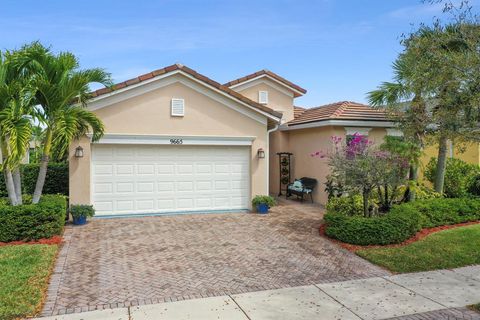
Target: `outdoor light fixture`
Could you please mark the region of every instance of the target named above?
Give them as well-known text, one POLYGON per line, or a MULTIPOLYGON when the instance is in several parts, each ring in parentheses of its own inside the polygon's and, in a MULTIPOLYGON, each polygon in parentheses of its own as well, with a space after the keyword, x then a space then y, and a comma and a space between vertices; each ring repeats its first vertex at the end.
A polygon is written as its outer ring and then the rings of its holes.
POLYGON ((265 151, 261 148, 260 149, 259 148, 257 152, 257 156, 260 160, 261 159, 265 158, 265 151))
POLYGON ((80 146, 78 146, 75 150, 75 157, 78 158, 82 158, 84 154, 83 152, 83 148, 80 146))

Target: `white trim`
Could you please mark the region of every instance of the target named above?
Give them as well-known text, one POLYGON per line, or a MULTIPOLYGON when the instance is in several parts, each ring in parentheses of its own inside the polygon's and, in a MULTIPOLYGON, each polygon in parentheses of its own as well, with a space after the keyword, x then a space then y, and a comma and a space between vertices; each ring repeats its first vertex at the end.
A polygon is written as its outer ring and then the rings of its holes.
MULTIPOLYGON (((242 112, 252 118, 252 111, 257 114, 260 114, 275 121, 280 121, 280 118, 258 109, 204 82, 199 80, 192 76, 180 70, 177 70, 164 74, 112 92, 107 94, 102 95, 91 100, 88 104, 88 108, 92 111, 132 98, 177 82, 185 84, 188 82, 176 75, 180 74, 184 77, 201 86, 188 85, 192 88, 199 92, 207 95, 212 98, 213 94, 207 94, 206 88, 217 93, 224 98, 222 101, 228 100, 233 101, 247 108, 250 113, 242 112), (168 77, 171 79, 164 79, 168 77)), ((232 108, 233 104, 222 102, 227 106, 232 108)), ((221 97, 216 97, 215 100, 219 101, 221 97)), ((234 109, 240 112, 240 108, 237 107, 234 109)), ((260 117, 255 117, 256 121, 260 117)), ((264 119, 261 123, 266 122, 264 119)))
POLYGON ((262 78, 267 78, 272 81, 273 81, 278 84, 289 89, 290 90, 300 95, 304 95, 304 93, 272 77, 267 74, 264 74, 260 75, 251 79, 238 83, 230 86, 231 89, 240 87, 245 86, 245 84, 258 80, 262 78))
POLYGON ((358 127, 345 127, 346 136, 351 136, 355 134, 359 134, 363 136, 368 136, 369 132, 373 129, 372 128, 358 127))
POLYGON ((283 124, 280 128, 281 131, 288 131, 301 129, 321 127, 330 126, 340 126, 345 127, 349 126, 356 127, 363 127, 388 128, 395 127, 395 123, 388 121, 378 121, 356 120, 323 120, 325 121, 320 121, 302 124, 294 125, 283 124))
POLYGON ((403 137, 404 134, 403 133, 401 130, 394 128, 386 128, 387 134, 387 136, 398 137, 403 137))
MULTIPOLYGON (((94 144, 138 144, 161 145, 214 145, 237 146, 251 146, 256 137, 250 136, 198 136, 172 135, 145 135, 123 134, 106 134, 98 141, 94 144)), ((87 135, 91 138, 91 133, 87 135)))
POLYGON ((238 92, 239 92, 244 90, 255 86, 259 84, 264 84, 288 96, 291 98, 294 98, 294 93, 288 89, 283 86, 281 86, 276 83, 268 80, 271 78, 263 80, 264 79, 256 79, 258 80, 252 82, 248 81, 247 83, 241 83, 230 88, 238 92))

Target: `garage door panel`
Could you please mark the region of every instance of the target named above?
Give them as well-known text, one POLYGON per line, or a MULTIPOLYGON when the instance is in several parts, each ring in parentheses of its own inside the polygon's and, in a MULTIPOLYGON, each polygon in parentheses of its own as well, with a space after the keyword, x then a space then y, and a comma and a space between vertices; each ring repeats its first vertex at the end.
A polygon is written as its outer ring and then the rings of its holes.
POLYGON ((250 153, 248 147, 194 146, 164 146, 94 145, 92 152, 92 198, 98 215, 106 214, 149 213, 192 211, 248 209, 249 199, 250 174, 249 169, 250 153))
POLYGON ((157 164, 157 174, 160 175, 170 175, 175 173, 175 164, 173 163, 167 163, 163 164, 157 164))
POLYGON ((150 181, 152 182, 137 182, 136 187, 136 191, 140 193, 154 193, 155 191, 155 187, 154 189, 155 184, 154 181, 150 181))

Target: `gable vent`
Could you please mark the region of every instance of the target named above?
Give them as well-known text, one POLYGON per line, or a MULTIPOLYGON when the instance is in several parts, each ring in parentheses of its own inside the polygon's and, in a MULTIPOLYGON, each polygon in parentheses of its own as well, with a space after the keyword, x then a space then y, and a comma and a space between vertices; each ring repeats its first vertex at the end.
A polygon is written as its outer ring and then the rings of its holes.
POLYGON ((184 99, 179 99, 173 98, 171 101, 171 116, 184 116, 185 108, 184 103, 184 99))
POLYGON ((268 104, 268 91, 259 91, 259 103, 262 104, 268 104))

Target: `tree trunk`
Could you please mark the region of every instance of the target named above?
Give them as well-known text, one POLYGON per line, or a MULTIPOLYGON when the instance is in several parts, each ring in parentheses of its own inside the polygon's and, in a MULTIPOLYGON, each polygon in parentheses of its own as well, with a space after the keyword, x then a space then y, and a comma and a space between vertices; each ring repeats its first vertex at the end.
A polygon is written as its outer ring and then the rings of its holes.
POLYGON ((437 162, 435 181, 434 185, 436 193, 443 193, 446 166, 447 156, 447 137, 443 135, 441 135, 439 141, 439 146, 437 162))
POLYGON ((47 129, 46 133, 45 142, 42 155, 36 184, 34 192, 32 199, 32 203, 34 204, 38 203, 42 194, 43 188, 45 182, 50 155, 52 140, 52 133, 50 129, 47 129))
POLYGON ((363 194, 362 192, 363 198, 363 205, 364 217, 368 217, 369 216, 368 203, 368 193, 366 189, 363 189, 363 194))
POLYGON ((16 195, 15 190, 12 173, 8 168, 4 168, 4 173, 6 186, 8 197, 12 206, 16 206, 18 204, 16 195))
POLYGON ((384 192, 385 201, 385 205, 388 207, 385 209, 389 209, 389 199, 388 186, 386 183, 384 186, 385 194, 384 192))
POLYGON ((415 201, 416 195, 415 189, 410 186, 413 184, 417 185, 418 175, 418 167, 415 165, 411 165, 409 171, 409 182, 408 195, 408 199, 407 197, 408 202, 412 202, 415 201))
MULTIPOLYGON (((8 197, 12 206, 16 206, 17 204, 17 198, 14 185, 12 173, 10 169, 7 166, 3 165, 4 178, 8 197)), ((2 156, 2 164, 5 164, 7 159, 8 153, 8 149, 6 143, 4 139, 0 138, 0 145, 2 156)))
POLYGON ((14 188, 17 200, 17 204, 21 205, 22 204, 23 204, 22 192, 21 183, 21 179, 20 170, 18 166, 13 170, 13 178, 14 188))

